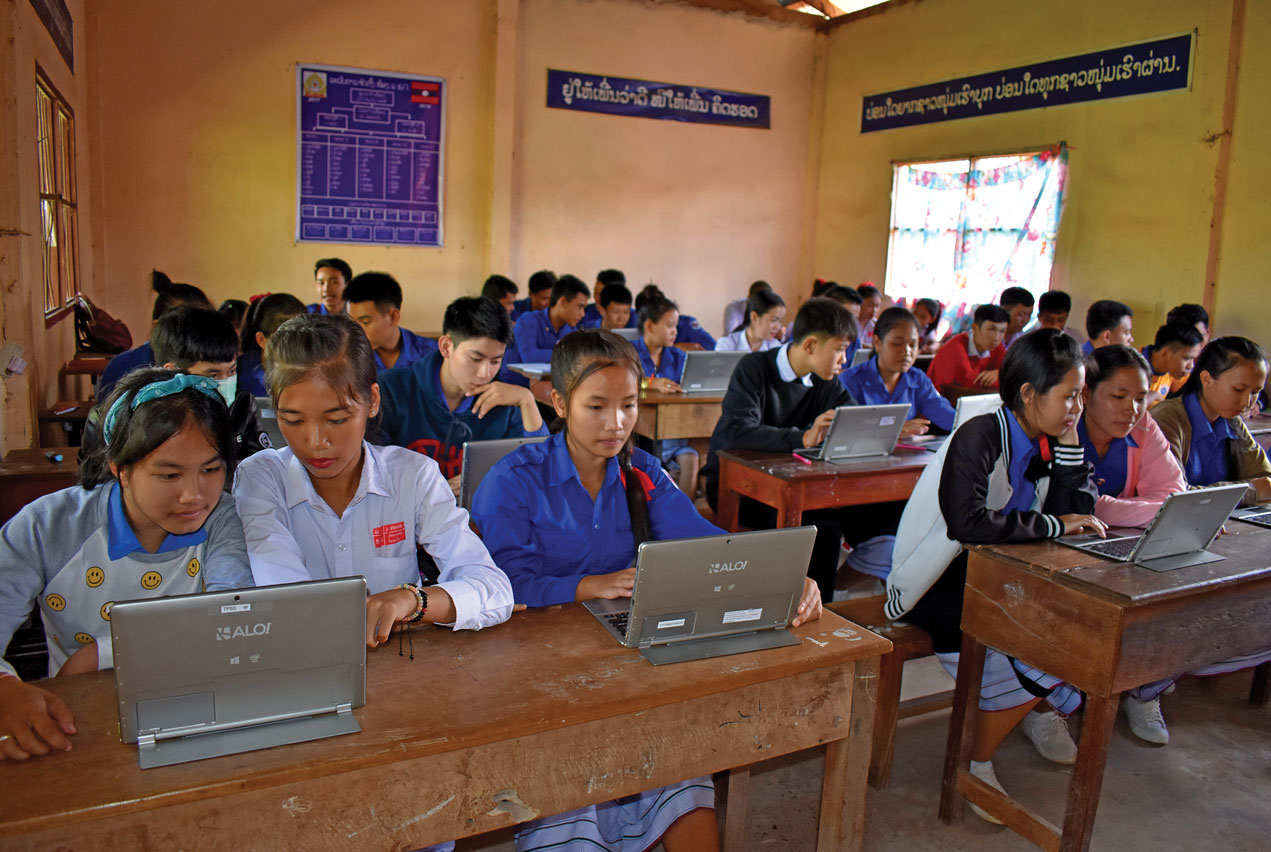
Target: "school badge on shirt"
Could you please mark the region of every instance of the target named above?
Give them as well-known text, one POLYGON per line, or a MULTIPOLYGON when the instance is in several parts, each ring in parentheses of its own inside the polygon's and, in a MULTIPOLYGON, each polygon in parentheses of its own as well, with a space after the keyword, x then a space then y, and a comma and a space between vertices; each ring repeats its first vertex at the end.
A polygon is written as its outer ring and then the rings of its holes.
POLYGON ((373 529, 373 543, 376 548, 382 547, 398 543, 404 541, 406 537, 404 521, 396 523, 384 525, 373 529))

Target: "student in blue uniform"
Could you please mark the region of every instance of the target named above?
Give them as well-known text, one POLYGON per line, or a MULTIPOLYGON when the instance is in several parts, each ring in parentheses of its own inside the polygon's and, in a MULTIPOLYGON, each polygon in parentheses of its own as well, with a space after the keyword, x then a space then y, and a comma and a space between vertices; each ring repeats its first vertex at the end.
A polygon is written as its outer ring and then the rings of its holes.
POLYGON ((337 315, 345 312, 345 301, 343 293, 347 285, 354 277, 350 265, 340 258, 324 258, 316 261, 314 269, 314 279, 319 302, 307 305, 307 312, 325 315, 337 315))
POLYGON ((609 329, 624 327, 636 328, 636 319, 629 290, 626 289, 626 276, 620 269, 605 269, 598 272, 592 292, 593 302, 586 307, 584 316, 579 328, 595 328, 602 327, 609 329), (609 309, 609 305, 616 305, 617 300, 613 298, 605 299, 603 295, 606 288, 612 286, 621 286, 626 293, 627 317, 618 317, 619 308, 613 307, 615 316, 602 326, 602 317, 609 309), (623 320, 621 326, 613 323, 619 319, 623 320))
POLYGON ((379 377, 382 402, 380 427, 388 442, 433 457, 456 494, 459 489, 463 446, 466 441, 511 438, 547 434, 536 401, 527 388, 496 381, 512 331, 506 310, 487 298, 459 298, 446 308, 438 351, 408 367, 383 371, 379 377))
POLYGON ((1113 300, 1098 300, 1090 305, 1087 312, 1085 326, 1088 339, 1082 346, 1083 353, 1088 356, 1094 349, 1108 345, 1133 345, 1132 323, 1133 311, 1127 304, 1113 300))
POLYGON ((528 293, 527 297, 514 300, 510 319, 515 323, 523 315, 530 312, 544 309, 550 306, 551 293, 557 281, 555 273, 549 270, 540 270, 530 276, 527 285, 528 293))
POLYGON ((515 311, 516 296, 519 291, 519 286, 508 277, 497 274, 491 274, 483 284, 481 295, 485 298, 498 302, 510 315, 515 311))
MULTIPOLYGON (((716 343, 715 338, 705 331, 697 318, 684 314, 680 314, 677 323, 677 340, 682 343, 691 343, 698 344, 702 349, 713 351, 716 343)), ((650 283, 635 297, 635 309, 638 313, 645 300, 651 298, 658 297, 669 301, 669 297, 655 284, 650 283)))
POLYGON ((258 586, 363 574, 368 584, 367 646, 384 643, 395 625, 421 622, 447 625, 457 629, 477 629, 505 621, 513 606, 507 578, 492 562, 432 459, 400 447, 375 447, 365 441, 366 426, 379 414, 380 394, 373 355, 366 337, 349 317, 307 314, 287 320, 269 340, 266 349, 267 377, 280 427, 289 447, 259 453, 240 466, 233 488, 245 531, 252 572, 258 586), (438 585, 421 588, 416 547, 421 545, 441 569, 438 585))
MULTIPOLYGON (((104 405, 105 443, 79 467, 80 485, 47 495, 27 505, 0 529, 0 646, 4 646, 38 601, 48 643, 50 676, 112 668, 113 661, 109 618, 112 602, 251 586, 242 528, 232 499, 222 488, 234 465, 234 437, 224 402, 211 379, 143 367, 121 380, 104 405)), ((0 660, 0 759, 15 760, 69 749, 76 730, 71 709, 52 693, 18 679, 12 667, 0 660)))
POLYGON ((602 328, 606 330, 613 330, 621 328, 638 328, 637 314, 632 306, 634 300, 630 291, 625 284, 609 283, 596 297, 596 303, 600 306, 598 311, 593 311, 595 304, 588 306, 588 313, 595 313, 595 320, 585 317, 581 324, 581 328, 602 328))
POLYGON ((925 373, 913 368, 920 346, 920 335, 917 321, 908 310, 898 307, 885 309, 877 318, 874 339, 874 356, 867 361, 840 374, 840 381, 859 404, 871 405, 909 403, 910 411, 902 435, 908 436, 924 434, 932 424, 945 432, 952 431, 955 414, 953 406, 939 394, 925 373))
MULTIPOLYGON (((156 270, 151 272, 150 285, 156 295, 152 310, 152 328, 164 314, 176 307, 186 305, 210 310, 214 308, 203 291, 192 285, 172 282, 166 274, 156 270)), ((106 366, 97 383, 96 398, 97 403, 104 401, 119 380, 131 370, 145 366, 153 366, 155 362, 151 345, 148 340, 133 349, 114 356, 106 366)))
MULTIPOLYGON (((510 576, 517 601, 535 607, 592 599, 630 597, 634 582, 632 561, 641 542, 721 533, 695 510, 690 499, 675 487, 653 457, 631 446, 642 371, 633 346, 610 332, 589 329, 567 337, 554 350, 551 365, 553 406, 564 427, 545 442, 521 447, 494 465, 476 492, 472 514, 496 560, 510 576)), ((668 851, 718 849, 711 780, 704 777, 524 824, 516 832, 517 850, 615 850, 642 852, 661 842, 668 851)), ((820 617, 820 599, 814 585, 807 583, 794 624, 820 617)))
POLYGON ((238 369, 238 383, 240 388, 249 392, 254 398, 268 397, 262 355, 267 339, 287 319, 306 312, 305 305, 293 295, 286 293, 272 293, 259 298, 249 308, 242 331, 238 369))
POLYGON ((528 387, 528 380, 509 370, 507 365, 519 363, 546 363, 550 361, 552 349, 565 336, 575 331, 582 319, 590 292, 586 285, 574 275, 563 275, 552 286, 549 307, 523 314, 515 323, 513 342, 509 348, 500 377, 501 381, 528 387))
MULTIPOLYGON (((679 382, 683 375, 686 353, 675 346, 679 314, 675 304, 663 298, 653 297, 644 302, 638 314, 642 334, 633 342, 644 372, 641 387, 655 392, 676 394, 684 392, 679 382)), ((700 464, 699 454, 688 439, 665 439, 656 442, 657 452, 664 464, 678 468, 678 483, 682 491, 691 497, 696 496, 697 480, 700 464)))
POLYGON ((400 285, 392 276, 382 272, 364 272, 355 277, 344 290, 346 311, 363 329, 371 343, 377 369, 383 370, 394 367, 407 367, 438 349, 436 341, 400 327, 403 297, 400 285))

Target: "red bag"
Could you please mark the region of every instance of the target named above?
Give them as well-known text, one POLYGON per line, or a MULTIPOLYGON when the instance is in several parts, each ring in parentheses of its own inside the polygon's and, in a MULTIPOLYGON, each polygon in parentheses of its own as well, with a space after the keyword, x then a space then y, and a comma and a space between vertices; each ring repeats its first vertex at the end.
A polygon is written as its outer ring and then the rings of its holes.
POLYGON ((132 336, 126 324, 95 305, 87 297, 79 295, 74 307, 77 344, 77 351, 113 355, 132 349, 132 336))

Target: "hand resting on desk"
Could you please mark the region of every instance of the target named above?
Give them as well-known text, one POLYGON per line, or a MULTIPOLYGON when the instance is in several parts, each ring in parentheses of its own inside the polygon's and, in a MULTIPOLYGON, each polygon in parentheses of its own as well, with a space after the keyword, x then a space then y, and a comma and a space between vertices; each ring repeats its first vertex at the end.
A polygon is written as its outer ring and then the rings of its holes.
POLYGON ((51 749, 66 751, 72 749, 69 736, 76 733, 73 715, 68 707, 60 698, 45 690, 9 675, 0 675, 0 760, 25 760, 34 755, 47 755, 51 749))

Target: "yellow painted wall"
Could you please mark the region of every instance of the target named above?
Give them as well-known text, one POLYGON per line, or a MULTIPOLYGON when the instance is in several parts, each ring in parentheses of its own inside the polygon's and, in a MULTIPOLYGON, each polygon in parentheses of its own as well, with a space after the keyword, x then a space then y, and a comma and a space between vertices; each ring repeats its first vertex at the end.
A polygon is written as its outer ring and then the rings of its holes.
MULTIPOLYGON (((1164 0, 1150 4, 1080 0, 1058 5, 992 0, 923 0, 851 23, 829 33, 826 103, 814 261, 819 275, 850 281, 884 278, 890 210, 891 162, 1031 150, 1066 139, 1071 149, 1069 178, 1051 286, 1073 294, 1075 325, 1080 326, 1088 303, 1100 298, 1119 298, 1135 308, 1137 337, 1149 338, 1171 305, 1202 299, 1217 150, 1212 138, 1220 129, 1226 77, 1231 0, 1164 0), (861 134, 859 127, 862 96, 1185 32, 1198 30, 1191 90, 1035 110, 861 134)), ((1219 328, 1265 329, 1271 315, 1256 271, 1268 268, 1268 248, 1256 235, 1265 220, 1266 148, 1271 128, 1262 108, 1271 72, 1264 49, 1271 31, 1266 3, 1250 2, 1252 28, 1246 34, 1242 108, 1234 139, 1242 161, 1233 178, 1229 236, 1215 325, 1219 328)))

